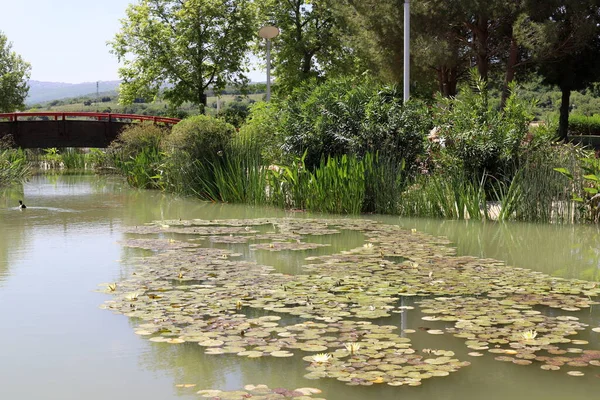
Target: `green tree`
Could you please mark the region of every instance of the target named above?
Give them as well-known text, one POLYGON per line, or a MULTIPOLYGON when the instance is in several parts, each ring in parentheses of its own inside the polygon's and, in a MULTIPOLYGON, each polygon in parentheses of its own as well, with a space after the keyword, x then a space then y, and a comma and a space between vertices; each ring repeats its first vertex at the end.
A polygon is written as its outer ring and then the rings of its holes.
POLYGON ((28 79, 29 81, 31 67, 29 63, 25 62, 22 57, 12 50, 12 43, 8 41, 7 37, 0 31, 0 112, 13 112, 24 107, 24 103, 29 90, 28 79))
POLYGON ((229 84, 243 88, 247 83, 247 55, 250 43, 256 36, 256 15, 253 3, 249 0, 141 0, 129 6, 120 31, 109 44, 123 66, 119 71, 122 81, 120 95, 121 102, 128 104, 139 98, 155 98, 162 96, 175 107, 187 101, 199 106, 203 110, 206 105, 208 87, 218 93, 229 84))
POLYGON ((354 68, 352 52, 343 42, 346 33, 340 18, 334 11, 332 0, 267 0, 259 2, 259 13, 264 24, 272 24, 278 27, 282 33, 273 43, 273 65, 278 87, 284 92, 289 92, 301 82, 313 78, 320 78, 326 75, 344 74, 354 68))
POLYGON ((520 41, 529 51, 536 65, 536 69, 544 78, 545 83, 559 86, 562 94, 562 100, 560 108, 559 132, 559 138, 563 140, 567 139, 570 97, 572 91, 584 89, 593 82, 600 79, 600 0, 576 1, 548 0, 541 4, 533 0, 527 0, 533 5, 529 7, 530 13, 521 16, 515 26, 515 31, 520 41))

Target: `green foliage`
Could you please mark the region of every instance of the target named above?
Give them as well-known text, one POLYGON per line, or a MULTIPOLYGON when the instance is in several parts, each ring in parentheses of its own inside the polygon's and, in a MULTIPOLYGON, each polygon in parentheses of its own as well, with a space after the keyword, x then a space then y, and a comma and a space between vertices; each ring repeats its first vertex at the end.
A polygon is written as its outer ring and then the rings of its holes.
POLYGON ((0 30, 0 113, 14 112, 16 110, 24 108, 24 103, 28 93, 29 89, 28 81, 30 76, 31 67, 29 63, 25 62, 22 57, 12 50, 12 43, 8 42, 7 38, 0 30))
POLYGON ((404 159, 397 156, 376 154, 368 153, 365 157, 366 164, 365 175, 365 196, 362 208, 362 212, 373 212, 381 214, 397 214, 399 211, 399 200, 408 182, 408 174, 405 169, 406 163, 404 159))
POLYGON ((16 183, 22 182, 29 176, 30 172, 24 151, 22 150, 3 148, 0 144, 0 188, 4 188, 16 183))
POLYGON ((112 157, 112 162, 117 169, 124 175, 129 183, 134 187, 150 189, 157 189, 161 187, 161 174, 163 159, 163 155, 160 150, 161 143, 167 138, 168 130, 157 125, 149 124, 132 124, 125 128, 119 135, 116 141, 111 144, 109 151, 109 157, 112 157))
POLYGON ((553 169, 573 183, 572 200, 576 202, 580 205, 579 209, 582 215, 588 220, 596 223, 600 222, 600 160, 588 153, 585 156, 580 158, 580 166, 573 168, 568 168, 562 167, 553 169))
POLYGON ((164 167, 166 172, 166 183, 170 189, 177 193, 188 194, 194 194, 201 198, 218 199, 217 190, 214 186, 215 178, 213 164, 218 162, 231 150, 231 143, 236 130, 233 126, 219 119, 203 115, 199 115, 183 120, 173 127, 171 134, 167 137, 162 146, 167 156, 164 167))
POLYGON ((223 157, 214 161, 210 165, 212 168, 215 179, 214 186, 215 190, 211 196, 211 200, 215 200, 233 203, 242 203, 259 205, 267 202, 266 192, 267 182, 267 170, 264 166, 261 156, 261 148, 255 144, 236 142, 223 157))
POLYGON ((438 135, 445 139, 446 147, 446 153, 450 156, 449 163, 461 165, 466 174, 478 180, 486 173, 497 177, 511 175, 518 164, 525 144, 524 140, 528 132, 528 125, 532 118, 529 112, 531 105, 527 104, 518 98, 513 86, 511 93, 503 110, 499 112, 489 104, 487 84, 473 72, 472 77, 472 86, 470 90, 464 89, 460 97, 444 100, 441 107, 436 111, 437 123, 439 127, 438 135))
POLYGON ((600 135, 600 115, 596 114, 592 116, 586 116, 578 114, 572 114, 569 118, 569 134, 574 135, 600 135))
POLYGON ((222 111, 217 114, 217 117, 232 125, 237 128, 240 128, 245 122, 249 114, 249 110, 248 105, 240 102, 232 103, 222 111))
MULTIPOLYGON (((354 68, 354 56, 351 50, 344 42, 344 38, 347 33, 346 26, 334 10, 335 2, 330 0, 263 0, 258 3, 260 18, 265 24, 274 25, 280 28, 281 34, 273 40, 272 61, 277 81, 276 91, 287 95, 296 87, 303 82, 314 78, 322 78, 339 75, 351 72, 354 68)), ((259 47, 260 56, 264 56, 265 50, 259 47)))
POLYGON ((174 153, 183 154, 193 160, 213 160, 217 158, 220 152, 226 151, 229 147, 235 132, 235 128, 231 125, 221 120, 209 116, 197 115, 181 121, 172 128, 172 132, 166 139, 164 143, 165 149, 169 149, 174 153))
POLYGON ((256 27, 254 5, 250 0, 189 0, 184 2, 175 0, 153 1, 140 0, 129 6, 120 31, 111 43, 112 51, 123 65, 119 72, 122 79, 120 98, 123 103, 131 103, 137 98, 154 98, 161 95, 176 107, 187 101, 204 108, 206 104, 206 92, 209 87, 218 92, 225 88, 227 83, 244 86, 248 81, 244 73, 244 65, 250 42, 255 36, 256 27))
POLYGON ((253 143, 261 149, 262 156, 266 163, 273 163, 281 159, 281 149, 280 144, 282 140, 280 137, 281 132, 280 127, 280 105, 276 102, 256 102, 251 108, 245 124, 241 126, 237 139, 243 142, 253 143))
POLYGON ((282 105, 282 123, 281 130, 285 136, 283 146, 284 152, 296 156, 307 152, 306 165, 310 169, 316 166, 323 157, 349 155, 361 157, 368 152, 374 153, 379 152, 399 155, 405 158, 407 169, 411 170, 416 166, 415 161, 423 152, 423 143, 425 134, 430 128, 430 120, 426 107, 418 103, 402 104, 395 88, 377 85, 373 82, 349 78, 342 78, 328 81, 320 86, 313 82, 299 87, 282 105))
POLYGON ((412 185, 407 188, 400 198, 399 213, 406 216, 412 216, 448 219, 473 219, 478 220, 487 218, 487 208, 484 178, 480 181, 474 180, 472 176, 461 173, 447 173, 437 171, 429 175, 419 176, 412 185))
POLYGON ((121 131, 116 141, 110 144, 111 149, 120 151, 123 157, 127 158, 135 156, 148 148, 155 149, 159 149, 162 142, 168 135, 168 130, 158 125, 151 123, 141 123, 139 124, 133 124, 129 125, 121 131))
POLYGON ((79 149, 69 148, 64 150, 61 155, 61 160, 65 168, 70 169, 78 169, 82 170, 86 168, 86 164, 87 158, 86 154, 79 149))

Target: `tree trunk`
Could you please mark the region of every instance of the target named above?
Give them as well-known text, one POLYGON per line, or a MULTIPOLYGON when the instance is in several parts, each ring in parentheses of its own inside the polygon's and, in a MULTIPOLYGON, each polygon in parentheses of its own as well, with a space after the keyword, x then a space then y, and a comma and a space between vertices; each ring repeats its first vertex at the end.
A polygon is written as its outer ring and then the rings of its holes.
POLYGON ((507 68, 505 78, 504 86, 501 99, 500 109, 504 109, 507 100, 510 94, 509 89, 509 84, 514 80, 515 74, 515 66, 518 60, 519 49, 516 41, 514 37, 511 40, 511 42, 507 64, 507 68))
POLYGON ((456 96, 457 80, 457 67, 449 67, 442 65, 437 69, 438 73, 438 82, 440 93, 445 97, 452 97, 456 96))
POLYGON ((207 97, 206 93, 202 90, 198 93, 198 103, 200 111, 202 114, 206 114, 207 102, 207 97))
POLYGON ((304 79, 306 79, 310 74, 312 66, 312 54, 308 52, 305 52, 302 60, 301 71, 304 79))
POLYGON ((570 98, 571 92, 570 88, 565 87, 561 87, 561 91, 562 93, 560 111, 559 128, 558 135, 560 141, 566 141, 568 133, 569 114, 570 98))
POLYGON ((488 42, 489 38, 488 19, 485 15, 481 15, 477 17, 476 25, 474 31, 476 52, 477 66, 479 74, 484 81, 488 81, 489 63, 489 55, 488 42))

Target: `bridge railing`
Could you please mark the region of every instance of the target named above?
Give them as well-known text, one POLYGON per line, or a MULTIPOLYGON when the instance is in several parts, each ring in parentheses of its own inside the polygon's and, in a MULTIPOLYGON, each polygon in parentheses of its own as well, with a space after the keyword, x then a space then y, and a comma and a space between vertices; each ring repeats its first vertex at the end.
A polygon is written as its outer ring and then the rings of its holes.
POLYGON ((0 113, 0 122, 14 122, 39 118, 52 120, 56 121, 61 120, 83 119, 99 121, 109 121, 122 122, 144 121, 151 121, 155 123, 172 124, 176 124, 181 120, 176 118, 159 117, 153 116, 129 114, 109 113, 83 112, 25 112, 21 113, 0 113))

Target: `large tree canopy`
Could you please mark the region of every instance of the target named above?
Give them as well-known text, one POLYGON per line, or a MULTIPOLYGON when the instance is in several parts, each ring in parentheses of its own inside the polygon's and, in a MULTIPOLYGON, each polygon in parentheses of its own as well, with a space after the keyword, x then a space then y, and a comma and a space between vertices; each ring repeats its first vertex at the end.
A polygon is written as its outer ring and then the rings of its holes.
POLYGON ((339 16, 335 13, 333 0, 264 0, 258 2, 260 17, 263 24, 273 24, 281 29, 281 35, 274 40, 273 53, 273 65, 278 87, 287 93, 301 82, 311 78, 317 78, 351 72, 354 66, 353 57, 351 49, 344 45, 346 31, 339 16))
POLYGON ((121 30, 110 44, 113 52, 124 66, 119 71, 122 81, 120 98, 123 103, 131 103, 137 98, 154 98, 162 96, 175 107, 187 101, 202 107, 206 106, 206 92, 209 87, 218 93, 228 84, 243 86, 248 82, 246 62, 250 42, 255 38, 257 30, 253 3, 249 0, 140 0, 127 8, 127 17, 122 20, 121 30))
POLYGON ((12 45, 4 34, 0 31, 0 112, 13 112, 18 109, 23 108, 29 89, 28 83, 31 68, 29 63, 25 62, 21 56, 12 51, 12 45))

